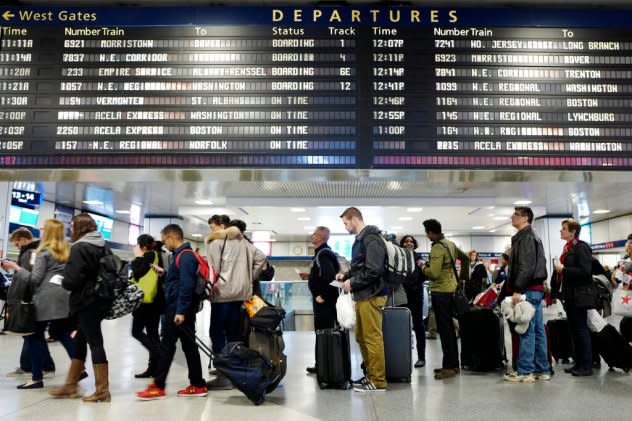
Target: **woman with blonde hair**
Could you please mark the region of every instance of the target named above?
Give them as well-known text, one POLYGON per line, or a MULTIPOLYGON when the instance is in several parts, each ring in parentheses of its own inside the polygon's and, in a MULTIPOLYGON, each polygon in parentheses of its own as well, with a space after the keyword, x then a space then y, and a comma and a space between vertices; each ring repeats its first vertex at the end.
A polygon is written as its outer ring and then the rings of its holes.
MULTIPOLYGON (((46 342, 44 334, 47 325, 51 321, 64 325, 69 325, 69 293, 62 288, 63 271, 70 254, 70 246, 65 237, 65 228, 62 222, 54 219, 47 219, 41 233, 40 246, 34 251, 35 259, 31 272, 14 262, 5 262, 2 267, 15 269, 14 282, 27 282, 32 295, 37 323, 37 328, 35 333, 25 338, 29 346, 29 351, 32 367, 32 380, 17 387, 19 389, 34 389, 43 387, 43 364, 46 353, 46 342)), ((73 352, 73 344, 68 328, 58 337, 71 359, 73 352)))

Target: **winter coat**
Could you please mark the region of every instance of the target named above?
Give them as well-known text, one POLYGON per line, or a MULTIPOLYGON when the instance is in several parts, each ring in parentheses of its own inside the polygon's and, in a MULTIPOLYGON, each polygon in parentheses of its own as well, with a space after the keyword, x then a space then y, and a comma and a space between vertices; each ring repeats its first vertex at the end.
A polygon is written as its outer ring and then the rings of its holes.
POLYGON ((461 272, 459 276, 461 280, 468 280, 469 256, 460 249, 452 242, 446 239, 441 235, 437 240, 433 241, 428 266, 425 267, 422 272, 428 278, 430 282, 429 288, 431 292, 455 292, 457 287, 457 281, 454 274, 454 265, 457 258, 461 263, 461 272))
POLYGON ((70 313, 74 314, 89 307, 99 300, 95 290, 99 269, 99 260, 104 256, 105 240, 102 234, 97 231, 87 233, 72 245, 69 258, 64 268, 64 277, 62 283, 63 288, 71 292, 70 297, 70 313))
POLYGON ((14 276, 15 281, 20 282, 27 282, 31 291, 33 292, 33 302, 35 307, 36 321, 42 321, 64 319, 69 316, 69 303, 70 293, 64 289, 60 284, 50 282, 54 276, 56 281, 60 281, 64 271, 65 264, 55 260, 48 249, 44 249, 37 253, 34 264, 31 271, 23 268, 16 272, 14 276))
POLYGON ((211 232, 208 237, 207 257, 209 265, 219 272, 218 280, 214 288, 214 294, 211 301, 221 303, 249 300, 253 293, 253 281, 258 278, 265 265, 265 256, 261 253, 257 253, 256 247, 246 240, 240 230, 236 227, 230 227, 226 229, 211 232))
POLYGON ((535 286, 542 286, 547 277, 546 260, 542 243, 538 236, 534 232, 533 228, 529 225, 517 233, 512 237, 511 244, 512 244, 508 276, 508 283, 509 291, 523 293, 527 290, 535 286))
POLYGON ((174 250, 172 258, 168 268, 164 284, 164 292, 166 303, 166 312, 183 315, 189 315, 197 310, 199 302, 194 293, 196 282, 196 273, 198 269, 198 262, 189 243, 185 242, 174 250))
POLYGON ((328 244, 324 243, 315 250, 315 255, 310 270, 308 282, 308 286, 314 298, 319 296, 324 300, 325 304, 335 306, 339 294, 337 289, 329 284, 334 281, 339 269, 339 264, 336 256, 328 244))
POLYGON ((386 260, 386 248, 381 237, 379 229, 375 226, 367 225, 356 237, 355 241, 352 247, 352 258, 350 270, 344 277, 350 281, 354 301, 359 301, 366 300, 375 296, 384 295, 389 294, 383 278, 386 260))
POLYGON ((31 257, 33 252, 39 247, 40 241, 36 240, 20 248, 20 252, 18 257, 17 262, 20 267, 24 269, 31 270, 33 266, 33 262, 31 262, 31 257))

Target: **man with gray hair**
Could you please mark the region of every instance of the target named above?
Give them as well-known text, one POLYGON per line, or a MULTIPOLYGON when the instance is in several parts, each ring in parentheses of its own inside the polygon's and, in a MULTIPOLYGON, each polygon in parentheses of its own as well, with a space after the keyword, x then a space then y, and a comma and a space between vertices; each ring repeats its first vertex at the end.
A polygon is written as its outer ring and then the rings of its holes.
MULTIPOLYGON (((333 281, 340 268, 337 257, 330 247, 327 243, 330 236, 330 232, 329 228, 322 226, 317 226, 311 236, 311 242, 315 248, 315 255, 312 261, 309 273, 299 273, 301 279, 308 280, 308 285, 313 297, 314 329, 318 330, 334 328, 335 322, 337 318, 336 309, 336 303, 338 295, 337 289, 329 284, 333 281)), ((316 373, 316 367, 307 367, 307 372, 311 374, 316 373)))

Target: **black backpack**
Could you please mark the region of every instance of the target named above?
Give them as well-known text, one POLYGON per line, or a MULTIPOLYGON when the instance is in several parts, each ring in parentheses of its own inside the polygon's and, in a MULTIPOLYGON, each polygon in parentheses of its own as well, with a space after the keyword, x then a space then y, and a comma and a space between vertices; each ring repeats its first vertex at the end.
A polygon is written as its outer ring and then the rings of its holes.
POLYGON ((104 249, 104 254, 99 261, 99 269, 95 287, 95 292, 98 297, 107 300, 114 300, 119 294, 125 290, 129 283, 129 274, 127 262, 122 261, 119 257, 113 254, 107 246, 104 249))

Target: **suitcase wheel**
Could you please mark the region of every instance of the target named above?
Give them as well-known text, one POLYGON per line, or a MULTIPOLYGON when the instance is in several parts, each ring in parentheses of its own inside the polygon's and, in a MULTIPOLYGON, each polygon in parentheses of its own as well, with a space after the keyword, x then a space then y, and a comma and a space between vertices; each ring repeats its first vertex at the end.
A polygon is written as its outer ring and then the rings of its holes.
POLYGON ((411 377, 408 377, 404 379, 405 383, 411 383, 411 377))
POLYGON ((625 368, 622 370, 626 373, 629 373, 630 372, 630 368, 625 368))
POLYGON ((345 382, 342 386, 342 388, 343 390, 347 390, 351 387, 350 382, 345 382))
POLYGON ((327 385, 326 383, 319 383, 319 387, 322 391, 322 389, 326 389, 327 385))

